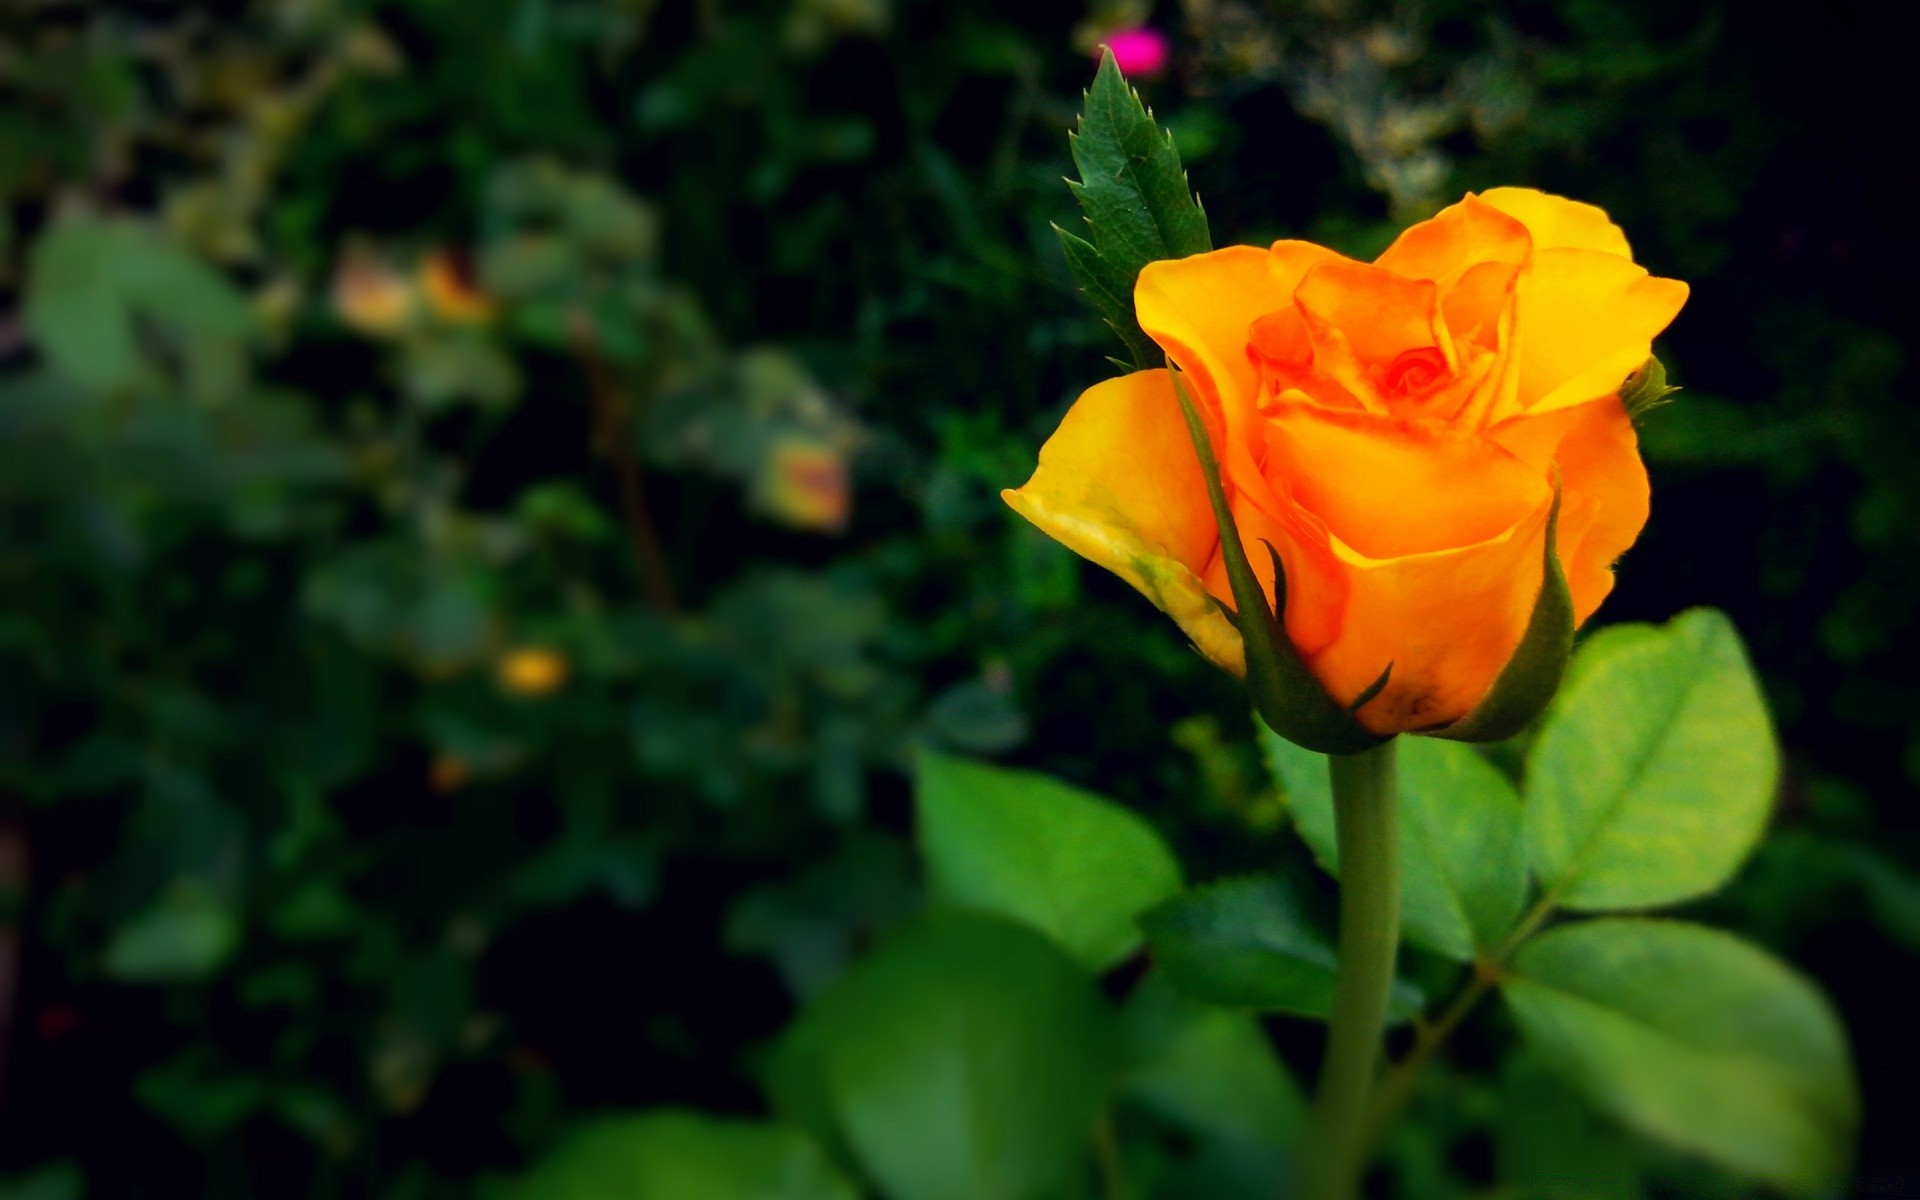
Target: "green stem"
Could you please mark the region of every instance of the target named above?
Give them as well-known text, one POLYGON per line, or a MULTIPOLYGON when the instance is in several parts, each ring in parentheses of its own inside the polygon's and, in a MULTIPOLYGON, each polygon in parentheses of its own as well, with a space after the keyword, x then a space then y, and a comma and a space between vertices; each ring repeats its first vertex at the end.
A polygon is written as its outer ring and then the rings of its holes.
POLYGON ((1317 1200, 1352 1200, 1364 1170, 1365 1120, 1369 1094, 1382 1052, 1382 1040, 1399 939, 1400 859, 1394 741, 1358 754, 1328 757, 1335 808, 1341 885, 1339 952, 1327 1049, 1321 1074, 1315 1124, 1312 1196, 1317 1200))
POLYGON ((1111 1111, 1101 1114, 1094 1130, 1094 1147, 1102 1184, 1102 1194, 1105 1200, 1131 1200, 1131 1193, 1127 1185, 1121 1150, 1111 1111))
POLYGON ((1441 1046, 1498 979, 1490 964, 1486 970, 1477 968, 1473 979, 1433 1023, 1420 1029, 1407 1056, 1387 1071, 1374 1089, 1367 1106, 1361 1137, 1362 1155, 1368 1153, 1377 1143, 1399 1111, 1411 1097, 1421 1071, 1441 1046))
POLYGON ((1557 897, 1549 891, 1516 924, 1491 953, 1476 960, 1473 977, 1436 1021, 1420 1029, 1406 1057, 1387 1071, 1369 1100, 1360 1144, 1363 1157, 1375 1145, 1399 1111, 1411 1097, 1421 1071, 1447 1039, 1487 992, 1497 985, 1508 958, 1555 910, 1557 897))

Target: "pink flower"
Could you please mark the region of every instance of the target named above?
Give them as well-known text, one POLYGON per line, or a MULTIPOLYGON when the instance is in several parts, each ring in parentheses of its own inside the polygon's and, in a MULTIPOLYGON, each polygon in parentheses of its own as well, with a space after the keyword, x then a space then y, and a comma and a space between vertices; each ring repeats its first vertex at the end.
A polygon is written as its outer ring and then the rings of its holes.
POLYGON ((1169 51, 1167 37, 1161 32, 1148 25, 1116 32, 1106 38, 1104 44, 1113 54, 1122 73, 1128 77, 1151 78, 1159 76, 1166 67, 1169 51))

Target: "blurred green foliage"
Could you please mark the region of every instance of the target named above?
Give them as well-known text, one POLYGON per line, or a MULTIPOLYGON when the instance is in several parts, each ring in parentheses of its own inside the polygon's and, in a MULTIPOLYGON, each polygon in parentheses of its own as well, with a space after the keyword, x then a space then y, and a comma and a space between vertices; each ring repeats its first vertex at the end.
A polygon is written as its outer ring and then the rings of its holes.
MULTIPOLYGON (((1020 763, 1126 801, 1169 839, 1192 880, 1276 870, 1311 907, 1326 897, 1265 776, 1237 697, 1143 603, 1009 516, 997 499, 1116 343, 1076 297, 1050 223, 1071 224, 1066 135, 1101 28, 1150 15, 1179 36, 1175 71, 1146 90, 1179 139, 1219 243, 1309 235, 1361 254, 1461 188, 1524 181, 1606 204, 1656 271, 1697 285, 1665 354, 1685 392, 1646 419, 1657 515, 1604 616, 1663 618, 1694 602, 1729 608, 1754 647, 1790 756, 1775 833, 1729 890, 1690 909, 1800 962, 1837 998, 1862 1060, 1866 1171, 1900 1165, 1892 1104, 1915 1038, 1883 972, 1920 945, 1913 788, 1920 779, 1920 702, 1899 666, 1920 633, 1909 313, 1886 300, 1919 263, 1868 116, 1914 34, 1903 16, 1848 8, 1791 44, 1745 6, 1547 0, 1398 6, 1195 0, 1175 8, 881 0, 227 0, 165 5, 15 0, 0 13, 0 1151, 0 1195, 463 1196, 564 1144, 544 1194, 573 1195, 648 1141, 689 1145, 690 1196, 778 1175, 793 1196, 840 1195, 847 1153, 886 1141, 855 1114, 815 1152, 764 1121, 769 1107, 810 1130, 804 1031, 863 1016, 889 988, 941 992, 955 1022, 1044 984, 1050 1022, 1018 1036, 1071 1048, 1101 1001, 1067 957, 1020 926, 924 909, 952 886, 917 866, 905 777, 914 746, 1020 763), (994 963, 954 981, 941 943, 994 963), (728 1113, 605 1118, 602 1110, 666 1107, 728 1113)), ((1129 1114, 1110 1150, 1142 1189, 1221 1196, 1274 1187, 1297 1115, 1302 1024, 1192 1005, 1151 975, 1115 1017, 1129 1114)), ((1437 1073, 1388 1150, 1403 1195, 1466 1195, 1498 1174, 1529 1195, 1631 1195, 1619 1133, 1523 1056, 1488 1072, 1437 1073), (1594 1161, 1588 1191, 1540 1164, 1594 1161)), ((1010 1122, 982 1129, 1013 1186, 1071 1178, 1056 1150, 1010 1122)), ((1066 1123, 1097 1087, 1091 1057, 1063 1068, 1039 1118, 1066 1123)), ((881 1151, 871 1176, 916 1197, 927 1165, 881 1151)), ((1124 944, 1127 913, 1074 936, 1100 962, 1124 944)), ((897 1069, 878 1052, 832 1068, 863 1078, 897 1069)), ((1739 1194, 1705 1176, 1670 1193, 1739 1194)), ((905 1054, 928 1033, 886 1024, 905 1054)))

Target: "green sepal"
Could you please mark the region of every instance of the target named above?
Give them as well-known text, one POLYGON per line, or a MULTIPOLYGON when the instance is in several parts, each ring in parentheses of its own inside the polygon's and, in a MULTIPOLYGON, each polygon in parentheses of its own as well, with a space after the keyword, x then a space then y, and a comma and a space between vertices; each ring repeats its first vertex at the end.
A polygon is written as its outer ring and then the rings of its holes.
POLYGON ((1085 92, 1078 128, 1069 134, 1070 149, 1081 178, 1067 183, 1081 205, 1091 238, 1083 239, 1057 228, 1071 271, 1099 315, 1119 333, 1140 368, 1159 357, 1138 325, 1133 308, 1133 286, 1141 269, 1151 262, 1185 257, 1212 249, 1206 214, 1192 193, 1171 134, 1163 131, 1125 80, 1110 52, 1104 52, 1092 85, 1085 92))
POLYGON ((1666 369, 1657 356, 1652 356, 1623 383, 1619 395, 1627 414, 1631 420, 1637 421, 1649 411, 1668 402, 1668 398, 1681 389, 1668 384, 1666 369))
POLYGON ((1542 583, 1520 643, 1480 702, 1465 716, 1439 729, 1422 732, 1432 736, 1466 742, 1494 742, 1513 736, 1541 713, 1558 689, 1572 651, 1575 618, 1572 598, 1557 551, 1557 526, 1562 496, 1561 483, 1556 473, 1553 498, 1547 522, 1542 583))
POLYGON ((1305 665, 1282 625, 1287 595, 1286 575, 1277 551, 1266 542, 1274 568, 1275 600, 1271 609, 1248 560, 1224 492, 1209 435, 1179 375, 1169 362, 1170 375, 1203 471, 1221 539, 1223 555, 1235 601, 1234 609, 1221 608, 1241 634, 1245 648, 1247 689, 1257 711, 1275 733, 1310 750, 1325 754, 1354 754, 1388 740, 1361 726, 1352 713, 1379 693, 1391 673, 1391 663, 1350 708, 1337 702, 1305 665))

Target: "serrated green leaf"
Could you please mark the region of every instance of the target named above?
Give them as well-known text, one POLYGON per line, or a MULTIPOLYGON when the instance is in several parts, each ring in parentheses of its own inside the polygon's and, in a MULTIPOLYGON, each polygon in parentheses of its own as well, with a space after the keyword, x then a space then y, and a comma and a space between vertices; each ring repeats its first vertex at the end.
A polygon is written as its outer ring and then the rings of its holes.
POLYGON ((1723 614, 1698 608, 1678 616, 1664 628, 1616 627, 1599 632, 1583 646, 1528 755, 1526 829, 1530 860, 1555 903, 1582 910, 1645 907, 1676 902, 1709 892, 1726 881, 1751 852, 1765 825, 1777 778, 1778 756, 1770 719, 1738 635, 1723 614))
POLYGON ((1036 1200, 1061 1194, 1082 1169, 1084 1153, 1117 1064, 1114 1015, 1087 974, 1045 938, 1023 925, 983 913, 949 912, 902 930, 854 968, 804 1018, 822 1092, 850 1150, 881 1192, 894 1200, 1036 1200))
POLYGON ((1104 52, 1094 82, 1085 94, 1079 126, 1071 139, 1072 154, 1082 179, 1073 187, 1093 234, 1093 243, 1108 262, 1135 274, 1149 262, 1198 254, 1211 249, 1210 233, 1204 213, 1194 198, 1171 135, 1160 128, 1121 73, 1110 51, 1104 52))
POLYGON ((1136 369, 1154 361, 1159 355, 1153 343, 1140 329, 1134 315, 1132 296, 1132 278, 1100 256, 1095 247, 1084 239, 1054 225, 1069 267, 1083 293, 1098 315, 1124 342, 1133 361, 1131 365, 1122 364, 1122 370, 1136 369))
MULTIPOLYGON (((1402 931, 1409 942, 1458 961, 1468 961, 1503 937, 1516 919, 1525 900, 1527 880, 1521 803, 1510 782, 1473 748, 1457 743, 1410 737, 1401 741, 1398 754, 1402 825, 1402 931)), ((1256 726, 1271 770, 1283 787, 1293 822, 1325 870, 1339 877, 1334 808, 1325 758, 1283 739, 1261 723, 1256 726)))
POLYGON ((858 1193, 801 1133, 764 1122, 720 1118, 693 1112, 664 1110, 603 1118, 572 1134, 554 1151, 504 1191, 504 1200, 856 1200, 858 1193))
POLYGON ((1667 384, 1667 375, 1664 365, 1657 356, 1652 356, 1624 382, 1620 391, 1620 398, 1629 418, 1636 421, 1650 410, 1668 402, 1671 395, 1681 389, 1667 384))
POLYGON ((1026 922, 1051 937, 1090 970, 1104 970, 1134 951, 1141 940, 1135 916, 1181 890, 1180 867, 1160 835, 1138 815, 1105 799, 1046 776, 929 753, 919 758, 915 793, 920 842, 935 896, 946 903, 991 911, 1026 922))
POLYGON ((1076 247, 1061 234, 1070 264, 1097 310, 1120 332, 1139 368, 1149 365, 1156 356, 1133 316, 1133 282, 1149 262, 1206 252, 1213 247, 1204 212, 1192 193, 1171 136, 1162 130, 1122 76, 1110 51, 1104 53, 1092 86, 1085 92, 1079 125, 1069 138, 1072 155, 1082 178, 1068 183, 1080 204, 1092 237, 1076 247), (1101 264, 1093 268, 1087 252, 1101 264))
POLYGON ((1789 1186, 1835 1185, 1847 1168, 1859 1105, 1842 1027, 1824 1000, 1808 982, 1762 951, 1721 932, 1686 923, 1640 918, 1609 918, 1562 926, 1521 946, 1501 987, 1526 1039, 1545 1061, 1602 1110, 1642 1132, 1745 1173, 1789 1186))
MULTIPOLYGON (((1141 916, 1141 925, 1156 961, 1176 988, 1194 999, 1223 1006, 1325 1018, 1330 1011, 1337 958, 1331 943, 1308 923, 1288 887, 1275 877, 1253 876, 1222 881, 1179 895, 1141 916)), ((1421 1010, 1421 996, 1407 984, 1396 983, 1390 1015, 1402 1020, 1421 1010)))

